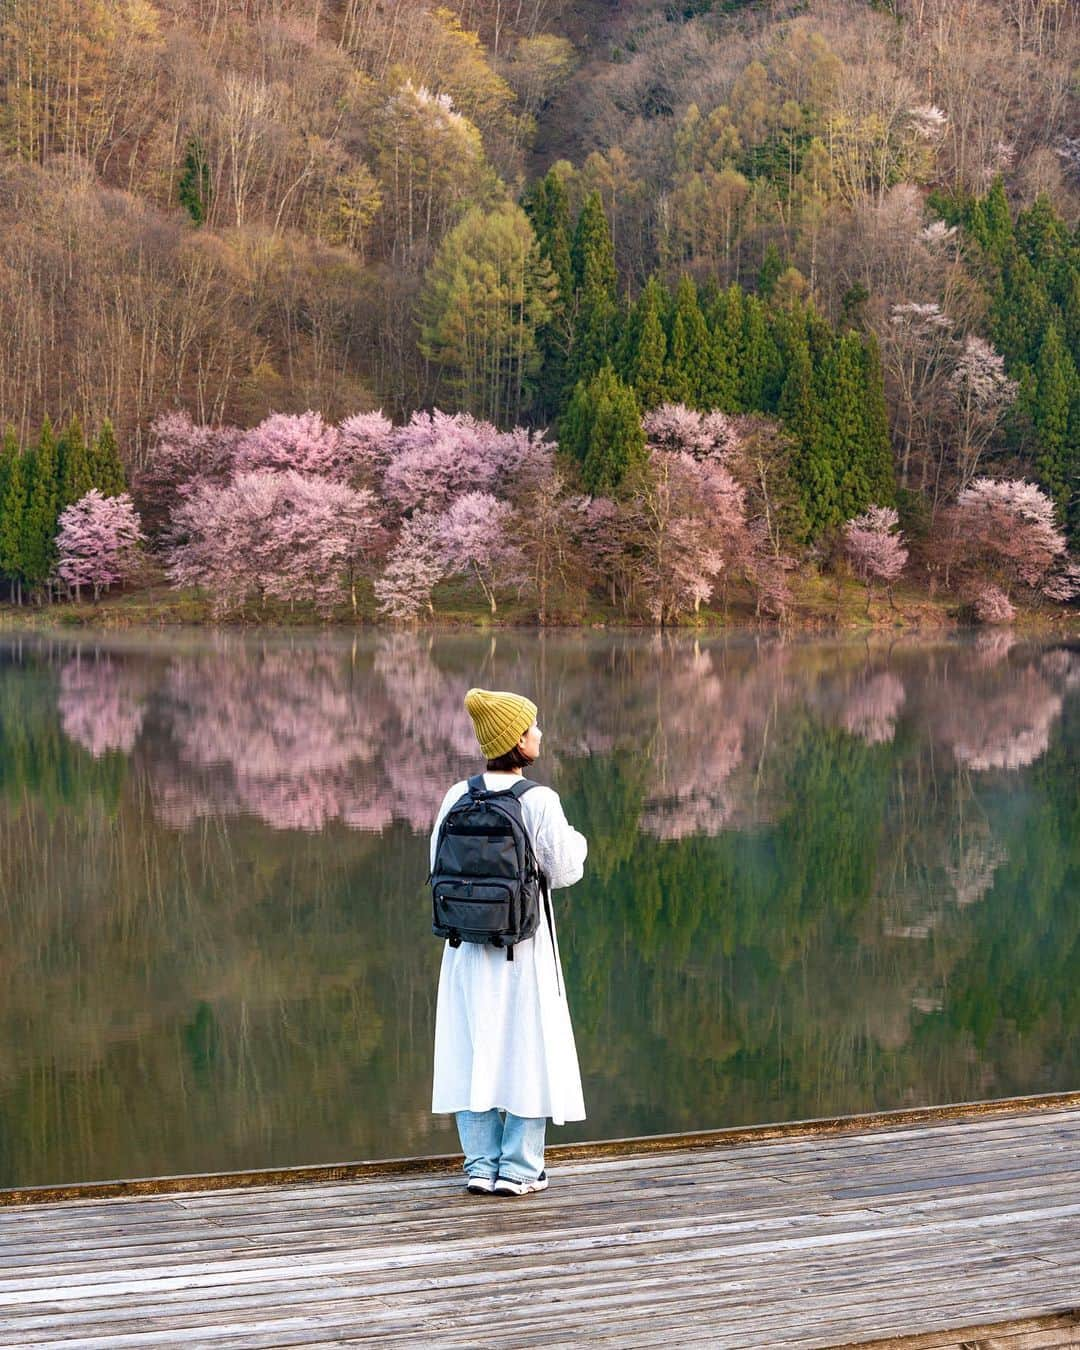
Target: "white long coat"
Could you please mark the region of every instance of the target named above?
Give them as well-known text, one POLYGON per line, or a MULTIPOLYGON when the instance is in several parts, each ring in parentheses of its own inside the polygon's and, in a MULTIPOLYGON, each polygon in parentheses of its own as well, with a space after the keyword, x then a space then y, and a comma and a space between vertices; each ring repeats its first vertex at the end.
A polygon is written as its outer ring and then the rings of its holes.
MULTIPOLYGON (((540 924, 534 937, 516 944, 511 962, 502 950, 479 944, 445 945, 437 998, 432 1111, 438 1113, 503 1109, 525 1118, 551 1117, 556 1124, 585 1118, 579 1068, 555 934, 548 928, 546 908, 541 900, 540 924)), ((522 816, 540 866, 553 888, 568 886, 581 879, 588 841, 567 822, 557 792, 540 784, 521 798, 522 816)), ((464 780, 450 788, 439 811, 431 838, 432 868, 440 823, 452 805, 468 790, 464 780)), ((486 772, 485 785, 492 790, 509 788, 518 780, 515 774, 486 772)))

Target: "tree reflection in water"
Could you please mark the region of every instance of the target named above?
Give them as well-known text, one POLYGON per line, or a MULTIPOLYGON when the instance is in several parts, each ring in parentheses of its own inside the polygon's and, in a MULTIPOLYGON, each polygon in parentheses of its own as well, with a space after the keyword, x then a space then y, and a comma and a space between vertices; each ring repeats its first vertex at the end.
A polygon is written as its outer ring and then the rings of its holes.
POLYGON ((352 639, 219 636, 176 641, 8 639, 0 647, 0 966, 7 992, 0 1023, 0 1184, 237 1167, 453 1148, 452 1134, 426 1111, 437 944, 426 935, 425 834, 445 787, 478 762, 462 695, 470 684, 523 689, 536 696, 547 738, 536 775, 554 784, 591 843, 587 879, 558 904, 590 1113, 579 1137, 686 1128, 1076 1086, 1080 1043, 1080 813, 1076 791, 1080 657, 994 633, 992 640, 867 643, 506 633, 494 636, 389 634, 352 639))

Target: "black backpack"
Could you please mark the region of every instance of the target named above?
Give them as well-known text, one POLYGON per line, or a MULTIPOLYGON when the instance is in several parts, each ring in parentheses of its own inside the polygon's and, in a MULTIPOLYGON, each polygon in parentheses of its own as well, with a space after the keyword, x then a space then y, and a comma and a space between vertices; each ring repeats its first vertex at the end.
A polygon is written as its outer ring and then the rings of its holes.
POLYGON ((506 949, 508 961, 513 959, 513 945, 534 935, 538 927, 541 896, 551 924, 547 882, 539 867, 521 812, 520 798, 537 784, 524 778, 506 790, 487 790, 481 774, 468 779, 468 791, 453 804, 440 826, 431 875, 434 935, 447 939, 454 948, 462 942, 489 944, 506 949))

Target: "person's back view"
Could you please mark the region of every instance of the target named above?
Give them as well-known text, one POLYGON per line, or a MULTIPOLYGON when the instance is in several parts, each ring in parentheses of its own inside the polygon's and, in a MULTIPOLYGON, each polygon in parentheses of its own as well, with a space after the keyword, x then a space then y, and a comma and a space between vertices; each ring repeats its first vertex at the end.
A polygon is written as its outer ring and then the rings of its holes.
MULTIPOLYGON (((558 1123, 585 1118, 579 1069, 559 957, 552 905, 541 903, 534 935, 514 944, 512 961, 494 942, 465 941, 445 944, 438 991, 432 1111, 456 1114, 470 1192, 521 1195, 545 1189, 544 1142, 547 1117, 558 1123)), ((465 699, 487 766, 482 778, 484 790, 498 793, 521 783, 523 771, 539 754, 541 733, 536 723, 537 705, 516 694, 471 689, 465 699)), ((587 841, 567 823, 557 792, 536 784, 520 795, 521 819, 549 891, 570 885, 582 878, 587 841)), ((470 791, 468 779, 451 786, 436 817, 429 858, 434 873, 440 828, 450 809, 470 791)))

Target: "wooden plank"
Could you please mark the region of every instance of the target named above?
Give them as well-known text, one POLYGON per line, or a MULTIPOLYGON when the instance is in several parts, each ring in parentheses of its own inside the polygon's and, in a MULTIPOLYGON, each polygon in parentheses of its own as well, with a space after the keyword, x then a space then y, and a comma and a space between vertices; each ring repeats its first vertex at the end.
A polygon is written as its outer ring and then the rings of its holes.
POLYGON ((662 1343, 751 1345, 836 1345, 837 1339, 969 1324, 983 1317, 1056 1312, 1080 1287, 1080 1109, 836 1135, 587 1161, 560 1168, 562 1184, 522 1202, 471 1199, 452 1175, 409 1175, 371 1187, 339 1180, 258 1191, 247 1188, 182 1196, 88 1200, 0 1211, 0 1345, 157 1344, 232 1346, 326 1344, 377 1336, 388 1344, 492 1345, 580 1343, 583 1326, 596 1344, 662 1343), (536 1305, 551 1311, 537 1342, 536 1305), (478 1293, 475 1270, 492 1276, 478 1293))

